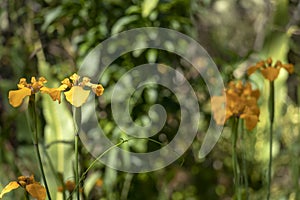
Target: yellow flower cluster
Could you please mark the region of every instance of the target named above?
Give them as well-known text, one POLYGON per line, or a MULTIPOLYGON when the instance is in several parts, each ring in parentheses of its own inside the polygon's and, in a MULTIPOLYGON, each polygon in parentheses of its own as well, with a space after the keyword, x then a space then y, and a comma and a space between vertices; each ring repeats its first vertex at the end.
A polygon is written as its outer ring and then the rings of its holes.
POLYGON ((256 65, 248 67, 247 74, 249 75, 253 74, 256 70, 260 70, 262 74, 264 77, 265 78, 270 81, 274 81, 278 76, 281 68, 284 68, 290 74, 292 74, 294 72, 294 68, 293 64, 282 64, 281 61, 277 61, 273 66, 273 62, 271 58, 268 58, 268 59, 264 61, 264 60, 257 62, 256 65))
POLYGON ((49 94, 53 101, 58 100, 59 104, 61 101, 61 91, 65 94, 67 101, 76 107, 80 107, 84 103, 85 103, 91 91, 84 88, 89 88, 98 96, 102 95, 104 90, 101 84, 94 84, 90 82, 90 78, 84 76, 80 83, 80 77, 75 73, 68 78, 66 78, 62 81, 60 86, 57 88, 49 88, 43 85, 48 81, 44 77, 40 77, 37 81, 35 77, 31 77, 31 83, 27 83, 26 78, 21 78, 18 85, 18 90, 14 90, 10 91, 8 96, 9 102, 13 107, 17 107, 21 105, 25 97, 33 95, 39 92, 49 94))
POLYGON ((33 175, 29 176, 31 177, 22 176, 18 177, 18 181, 14 181, 10 182, 7 186, 6 184, 5 188, 1 191, 0 196, 0 200, 3 196, 3 195, 7 193, 20 187, 23 187, 32 197, 37 199, 38 200, 45 200, 46 198, 46 189, 38 182, 36 182, 33 175))
POLYGON ((259 90, 252 90, 251 84, 247 82, 244 84, 240 81, 236 82, 230 82, 227 88, 224 92, 223 96, 213 96, 211 99, 212 112, 214 113, 214 118, 218 125, 222 125, 231 117, 241 118, 245 120, 246 128, 251 131, 256 125, 259 119, 260 110, 257 104, 257 101, 260 95, 259 90), (226 109, 225 115, 224 112, 221 112, 222 109, 226 109))

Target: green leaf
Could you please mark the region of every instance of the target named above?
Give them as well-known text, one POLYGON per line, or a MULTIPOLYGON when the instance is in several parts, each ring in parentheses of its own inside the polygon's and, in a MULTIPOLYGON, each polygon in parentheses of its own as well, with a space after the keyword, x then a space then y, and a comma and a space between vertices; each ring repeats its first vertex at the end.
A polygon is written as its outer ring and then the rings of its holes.
POLYGON ((151 13, 156 7, 159 1, 160 0, 144 0, 142 4, 142 17, 144 17, 144 18, 148 17, 151 13))
POLYGON ((139 19, 139 17, 135 15, 131 15, 133 16, 126 16, 121 18, 113 25, 112 29, 111 33, 112 31, 112 34, 115 34, 121 32, 123 29, 124 31, 125 26, 130 23, 139 19))
POLYGON ((47 14, 46 13, 45 20, 45 21, 43 25, 42 26, 42 30, 46 30, 47 27, 55 20, 61 15, 62 11, 62 7, 60 7, 62 6, 58 7, 52 10, 47 14))

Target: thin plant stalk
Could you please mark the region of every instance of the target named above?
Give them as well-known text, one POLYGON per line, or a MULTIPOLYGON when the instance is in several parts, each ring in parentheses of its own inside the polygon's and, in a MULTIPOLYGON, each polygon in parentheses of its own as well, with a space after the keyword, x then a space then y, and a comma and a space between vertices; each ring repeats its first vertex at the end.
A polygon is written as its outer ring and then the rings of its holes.
POLYGON ((32 95, 30 96, 29 105, 31 109, 31 114, 34 124, 34 125, 30 127, 32 127, 33 135, 33 141, 37 156, 40 169, 43 179, 45 186, 48 199, 51 200, 51 197, 45 174, 43 165, 40 152, 39 145, 38 131, 37 122, 37 117, 35 101, 35 95, 32 95))
MULTIPOLYGON (((44 153, 45 155, 49 164, 50 168, 51 171, 56 180, 56 182, 64 187, 64 181, 62 175, 61 175, 57 172, 56 171, 54 167, 53 163, 47 151, 46 150, 45 148, 44 153)), ((66 198, 65 190, 63 188, 62 196, 63 194, 63 200, 67 199, 66 198)))
MULTIPOLYGON (((76 185, 79 184, 79 160, 78 145, 79 136, 78 133, 76 133, 75 138, 75 181, 76 185)), ((77 200, 81 199, 80 198, 80 192, 78 188, 76 188, 76 192, 77 200)))
MULTIPOLYGON (((294 177, 295 191, 296 189, 295 195, 295 199, 299 199, 300 195, 299 186, 299 163, 298 159, 299 151, 297 147, 295 148, 294 146, 294 152, 293 150, 295 158, 293 160, 293 165, 294 177)), ((298 115, 300 118, 300 108, 298 103, 297 101, 298 109, 298 115)), ((297 140, 295 141, 300 141, 299 140, 299 136, 297 136, 297 140)), ((299 131, 299 127, 298 125, 298 129, 299 131)), ((296 146, 298 143, 296 142, 296 146)), ((300 119, 299 120, 300 122, 300 119)))
MULTIPOLYGON (((75 184, 78 185, 80 184, 79 171, 79 136, 80 129, 79 126, 81 122, 81 110, 82 109, 73 107, 74 120, 75 126, 75 137, 74 141, 75 149, 75 184)), ((80 192, 79 187, 76 187, 76 194, 77 200, 81 199, 80 198, 80 192)))
POLYGON ((244 123, 242 123, 242 129, 241 140, 243 141, 244 145, 242 146, 244 146, 242 154, 242 168, 244 180, 246 196, 246 200, 250 199, 249 198, 248 180, 247 172, 247 168, 246 151, 246 144, 244 142, 245 141, 244 138, 244 132, 245 134, 244 127, 244 123))
MULTIPOLYGON (((107 153, 111 150, 123 144, 124 143, 129 141, 128 139, 126 140, 122 139, 120 142, 110 147, 97 157, 89 166, 84 172, 81 176, 78 183, 76 183, 75 190, 78 190, 79 192, 79 187, 80 183, 84 180, 87 174, 94 166, 99 160, 101 158, 107 153)), ((71 200, 72 198, 73 191, 68 198, 67 200, 71 200)))
POLYGON ((237 196, 238 200, 242 199, 241 198, 240 185, 240 171, 237 156, 237 145, 238 131, 239 119, 237 118, 233 118, 232 135, 232 160, 233 164, 234 182, 235 193, 237 196))
POLYGON ((273 127, 275 111, 275 90, 274 81, 270 81, 270 90, 269 105, 269 109, 270 127, 269 148, 269 155, 268 172, 268 178, 267 182, 268 186, 267 196, 267 200, 269 200, 271 195, 271 185, 272 167, 272 160, 273 142, 273 127))
POLYGON ((25 199, 27 200, 30 200, 29 195, 29 193, 25 190, 24 189, 25 193, 24 191, 25 195, 25 199))

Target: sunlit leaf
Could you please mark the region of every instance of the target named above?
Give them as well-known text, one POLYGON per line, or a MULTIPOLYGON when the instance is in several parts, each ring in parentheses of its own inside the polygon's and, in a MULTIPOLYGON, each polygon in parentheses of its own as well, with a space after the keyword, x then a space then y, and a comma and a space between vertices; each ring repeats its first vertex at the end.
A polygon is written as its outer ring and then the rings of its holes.
POLYGON ((160 0, 144 0, 142 6, 142 17, 148 17, 152 11, 154 9, 155 9, 159 1, 160 0))
POLYGON ((112 34, 115 34, 122 31, 125 27, 128 24, 139 19, 140 18, 136 15, 131 15, 133 16, 126 16, 119 19, 118 20, 113 26, 112 29, 112 34))
POLYGON ((47 27, 55 20, 61 15, 62 11, 63 11, 61 6, 59 6, 52 10, 48 13, 45 16, 45 21, 43 25, 42 26, 42 30, 46 30, 47 27))

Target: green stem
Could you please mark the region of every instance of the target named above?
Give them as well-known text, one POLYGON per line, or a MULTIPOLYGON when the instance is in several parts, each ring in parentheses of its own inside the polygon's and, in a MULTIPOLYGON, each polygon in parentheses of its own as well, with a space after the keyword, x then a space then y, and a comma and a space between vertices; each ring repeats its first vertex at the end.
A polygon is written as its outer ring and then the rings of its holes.
POLYGON ((243 167, 242 165, 243 171, 244 181, 246 193, 246 200, 250 199, 249 198, 248 182, 247 168, 246 153, 246 144, 244 140, 244 133, 245 135, 244 127, 244 123, 242 123, 242 131, 241 138, 244 144, 244 146, 242 156, 242 163, 243 167))
MULTIPOLYGON (((299 182, 298 184, 299 180, 298 181, 299 177, 299 163, 298 158, 299 154, 298 145, 297 145, 298 143, 296 142, 296 149, 294 144, 293 148, 294 146, 294 151, 293 151, 295 156, 293 160, 294 160, 293 170, 294 172, 294 180, 295 178, 294 182, 296 191, 295 198, 295 199, 299 199, 300 194, 299 187, 299 182)), ((298 105, 298 115, 300 118, 300 108, 298 105)), ((298 141, 299 143, 299 136, 298 136, 296 141, 298 141)), ((298 127, 299 129, 299 126, 298 127)))
POLYGON ((235 193, 237 196, 239 200, 241 199, 240 186, 240 171, 238 163, 237 152, 237 146, 238 130, 238 126, 239 120, 238 118, 234 118, 233 120, 232 133, 232 156, 233 168, 235 189, 235 193))
POLYGON ((25 190, 24 189, 25 193, 24 191, 25 195, 25 199, 27 200, 30 200, 29 195, 29 193, 25 190))
POLYGON ((46 190, 47 195, 49 200, 51 200, 51 197, 49 189, 46 178, 45 174, 41 157, 39 146, 38 131, 38 126, 36 109, 35 100, 35 95, 31 95, 30 98, 30 106, 32 110, 31 115, 34 122, 33 131, 33 141, 37 156, 40 169, 44 182, 46 190))
MULTIPOLYGON (((89 166, 81 176, 78 182, 77 184, 76 182, 75 190, 79 190, 79 186, 80 184, 85 178, 87 174, 94 166, 99 160, 102 157, 111 150, 114 149, 114 148, 119 146, 126 142, 128 142, 128 140, 126 140, 122 139, 120 142, 112 146, 106 150, 95 159, 89 166)), ((72 192, 67 200, 71 200, 73 192, 72 192)))
MULTIPOLYGON (((79 129, 81 122, 81 108, 77 108, 73 107, 73 112, 75 127, 75 141, 74 139, 75 145, 74 143, 75 147, 75 184, 78 185, 80 184, 79 173, 79 152, 78 148, 79 144, 79 137, 80 127, 79 129)), ((80 198, 80 192, 79 187, 76 187, 76 192, 77 200, 81 199, 80 198)))
POLYGON ((267 196, 267 200, 269 200, 271 195, 271 185, 272 167, 272 159, 273 141, 273 127, 275 111, 275 96, 274 81, 270 81, 270 91, 269 104, 269 108, 270 126, 270 133, 269 144, 270 142, 269 151, 269 156, 268 173, 268 178, 267 182, 268 186, 267 196))
MULTIPOLYGON (((75 136, 75 183, 76 185, 79 184, 79 162, 78 155, 79 157, 78 148, 78 143, 79 137, 77 133, 75 136)), ((80 198, 80 193, 78 188, 76 188, 76 192, 77 200, 81 199, 80 198)))
MULTIPOLYGON (((64 188, 64 182, 62 174, 61 174, 57 172, 56 171, 52 161, 47 151, 46 152, 46 148, 44 148, 44 153, 47 159, 48 164, 49 162, 50 169, 52 173, 56 180, 57 184, 59 184, 63 186, 64 188)), ((67 199, 66 198, 65 190, 64 189, 62 193, 63 195, 63 200, 67 199)))

